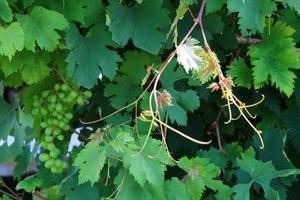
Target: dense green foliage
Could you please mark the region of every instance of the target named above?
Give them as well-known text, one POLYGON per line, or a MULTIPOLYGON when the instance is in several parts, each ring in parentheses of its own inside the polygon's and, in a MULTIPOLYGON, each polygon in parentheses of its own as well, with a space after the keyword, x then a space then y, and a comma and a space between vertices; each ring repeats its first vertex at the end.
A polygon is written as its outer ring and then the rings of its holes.
POLYGON ((298 199, 300 162, 300 50, 300 0, 102 0, 0 0, 0 140, 5 141, 0 147, 0 164, 15 160, 14 177, 19 184, 10 191, 4 182, 0 179, 0 199, 23 199, 21 191, 26 191, 35 199, 95 200, 100 199, 137 200, 164 200, 234 199, 238 200, 257 199, 298 199), (72 134, 76 134, 82 144, 68 152, 69 142, 72 134), (36 172, 30 176, 22 176, 34 160, 37 166, 36 172), (8 136, 14 136, 14 142, 10 145, 6 140, 8 136), (37 141, 32 149, 29 144, 33 140, 37 141))

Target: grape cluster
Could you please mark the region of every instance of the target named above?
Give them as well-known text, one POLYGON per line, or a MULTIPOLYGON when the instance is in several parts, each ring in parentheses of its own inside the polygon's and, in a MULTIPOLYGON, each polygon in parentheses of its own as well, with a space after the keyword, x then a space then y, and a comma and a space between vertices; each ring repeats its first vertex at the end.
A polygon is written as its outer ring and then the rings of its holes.
POLYGON ((63 133, 70 131, 70 121, 73 117, 72 110, 75 105, 81 106, 84 105, 85 101, 92 96, 92 92, 88 91, 81 93, 72 88, 66 84, 61 84, 57 83, 52 90, 47 90, 42 92, 41 96, 34 95, 33 100, 34 98, 33 105, 34 107, 32 111, 33 116, 39 119, 39 126, 44 132, 42 139, 41 145, 45 151, 39 155, 39 160, 44 163, 45 167, 51 170, 52 173, 62 173, 67 166, 67 164, 64 160, 59 158, 61 152, 56 144, 63 141, 64 137, 63 133))

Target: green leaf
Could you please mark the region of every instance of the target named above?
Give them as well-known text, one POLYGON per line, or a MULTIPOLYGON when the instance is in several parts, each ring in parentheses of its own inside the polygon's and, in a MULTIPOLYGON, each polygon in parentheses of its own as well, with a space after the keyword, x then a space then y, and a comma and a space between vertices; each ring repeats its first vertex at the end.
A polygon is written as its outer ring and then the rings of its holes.
MULTIPOLYGON (((165 162, 168 158, 164 148, 161 150, 161 142, 155 139, 149 138, 145 147, 143 151, 139 153, 132 153, 130 152, 124 155, 123 162, 124 160, 124 166, 129 169, 129 173, 132 174, 135 179, 142 187, 145 185, 146 181, 150 184, 156 186, 162 186, 164 181, 164 171, 166 171, 165 162), (155 155, 155 158, 150 157, 155 155)), ((141 146, 146 138, 144 136, 140 142, 141 146)))
POLYGON ((121 61, 120 57, 115 51, 109 50, 106 46, 112 44, 111 39, 109 32, 104 30, 104 25, 100 25, 94 26, 88 34, 88 37, 81 36, 78 30, 75 25, 72 25, 70 29, 67 33, 66 42, 67 44, 67 48, 71 50, 71 51, 66 60, 68 63, 68 71, 69 75, 73 77, 79 84, 87 88, 91 88, 95 85, 100 74, 101 73, 110 79, 111 79, 115 76, 117 68, 117 62, 121 61), (99 66, 102 68, 100 72, 99 66))
MULTIPOLYGON (((167 180, 165 183, 165 187, 166 195, 168 200, 190 200, 191 198, 190 199, 191 193, 190 195, 187 191, 186 185, 181 181, 174 177, 170 180, 167 180)), ((194 193, 192 194, 195 194, 195 191, 193 191, 194 193)))
POLYGON ((36 188, 41 186, 43 180, 36 177, 36 175, 32 175, 25 178, 25 179, 21 181, 17 184, 16 189, 19 190, 23 189, 27 192, 34 192, 36 188))
POLYGON ((168 25, 169 22, 167 10, 161 7, 162 5, 162 0, 153 0, 151 1, 144 1, 140 4, 136 4, 131 7, 127 7, 120 4, 116 1, 110 1, 110 4, 108 8, 109 15, 112 21, 109 25, 109 29, 112 33, 112 39, 122 46, 126 45, 131 38, 133 44, 137 47, 154 54, 158 53, 160 49, 165 38, 164 34, 157 29, 162 28, 168 25))
POLYGON ((275 10, 276 12, 276 6, 274 2, 270 0, 263 0, 265 1, 257 0, 228 0, 227 7, 230 13, 234 12, 238 12, 239 21, 238 21, 241 32, 243 36, 248 36, 254 34, 258 32, 263 32, 265 24, 265 17, 270 17, 275 10))
POLYGON ((79 167, 79 177, 78 183, 81 184, 87 181, 89 181, 93 184, 99 180, 100 174, 101 171, 104 166, 106 158, 105 148, 104 148, 97 143, 99 142, 91 141, 80 152, 76 157, 74 162, 73 165, 79 167))
POLYGON ((46 8, 50 10, 54 10, 64 15, 65 18, 71 21, 75 21, 83 23, 86 13, 86 8, 87 4, 85 0, 63 0, 65 1, 57 0, 48 1, 42 0, 36 0, 36 2, 37 4, 46 8))
POLYGON ((296 0, 283 0, 283 3, 286 4, 291 8, 295 9, 299 15, 300 13, 300 1, 296 0))
POLYGON ((182 67, 178 67, 176 70, 176 66, 175 62, 171 62, 164 72, 161 76, 160 79, 161 84, 162 82, 162 88, 169 92, 172 97, 172 102, 173 106, 164 107, 162 110, 167 112, 169 114, 169 118, 172 123, 176 121, 178 125, 186 125, 187 123, 187 113, 188 111, 192 112, 199 108, 200 104, 200 100, 197 94, 194 90, 186 89, 183 91, 179 91, 175 89, 175 83, 187 79, 188 77, 183 70, 182 67), (172 74, 172 76, 169 75, 172 74))
POLYGON ((33 157, 32 152, 31 152, 29 147, 24 147, 22 150, 21 154, 16 157, 15 162, 16 160, 16 165, 14 169, 14 177, 17 177, 15 178, 20 179, 22 175, 22 173, 29 169, 29 168, 32 163, 32 161, 31 163, 33 157))
POLYGON ((28 15, 16 15, 17 19, 21 24, 24 30, 25 36, 25 47, 29 50, 35 52, 36 42, 40 48, 49 51, 54 51, 59 43, 60 36, 56 30, 62 31, 68 27, 68 23, 64 16, 58 12, 45 9, 46 8, 36 6, 28 15))
POLYGON ((7 196, 8 195, 3 195, 1 198, 0 196, 0 200, 10 200, 12 199, 7 196))
POLYGON ((257 137, 255 137, 254 144, 257 150, 256 150, 258 158, 263 161, 272 161, 272 163, 277 170, 295 168, 293 164, 292 164, 285 151, 286 137, 286 133, 285 131, 281 131, 277 129, 272 129, 270 130, 265 130, 263 136, 265 147, 264 149, 260 149, 259 146, 259 142, 257 137))
POLYGON ((19 108, 18 113, 19 121, 22 126, 22 127, 26 127, 31 128, 33 127, 33 119, 32 115, 24 112, 20 109, 19 108))
POLYGON ((114 184, 118 184, 118 185, 122 184, 122 186, 116 197, 117 200, 142 200, 140 199, 147 200, 152 200, 156 198, 152 197, 156 194, 152 192, 151 193, 150 187, 151 189, 152 185, 145 185, 145 187, 141 187, 128 172, 124 173, 125 172, 121 173, 119 172, 118 176, 115 179, 114 184))
POLYGON ((11 129, 13 129, 15 125, 16 121, 16 114, 13 108, 2 98, 0 98, 0 139, 6 139, 11 129))
POLYGON ((245 199, 245 197, 249 197, 249 189, 253 183, 257 183, 261 185, 264 191, 265 195, 264 195, 266 199, 279 199, 279 193, 270 186, 271 182, 274 178, 282 177, 286 177, 292 175, 300 174, 300 169, 294 169, 276 170, 271 162, 263 162, 255 159, 255 154, 254 149, 250 148, 241 155, 242 158, 237 160, 237 166, 241 168, 235 172, 238 179, 238 184, 233 187, 233 190, 236 194, 235 199, 245 199))
POLYGON ((61 189, 60 187, 59 193, 65 195, 65 200, 79 200, 86 199, 93 200, 97 200, 99 199, 99 195, 96 186, 92 186, 88 183, 78 184, 77 182, 77 178, 76 178, 72 176, 68 178, 69 179, 63 181, 62 184, 61 189))
POLYGON ((10 61, 17 51, 21 51, 24 47, 24 33, 20 23, 16 22, 11 23, 11 24, 4 28, 5 27, 0 26, 0 55, 4 55, 9 57, 10 61))
POLYGON ((295 31, 295 34, 294 32, 293 36, 295 43, 298 43, 300 40, 300 23, 299 25, 300 16, 298 16, 295 12, 295 11, 289 9, 285 9, 280 11, 279 20, 283 21, 284 22, 288 25, 292 27, 295 31))
POLYGON ((115 83, 108 83, 105 88, 104 94, 106 97, 110 97, 111 105, 115 108, 120 108, 124 106, 128 103, 132 102, 142 93, 141 84, 143 79, 146 74, 147 70, 146 71, 146 66, 153 64, 154 58, 148 54, 144 52, 133 51, 129 51, 124 54, 125 60, 120 67, 121 74, 115 78, 115 83))
POLYGON ((0 3, 0 17, 6 22, 11 22, 13 18, 13 14, 11 10, 7 1, 8 0, 1 0, 0 3))
POLYGON ((209 14, 217 11, 221 9, 224 4, 226 3, 226 0, 210 0, 206 2, 206 14, 209 14))
POLYGON ((135 143, 135 139, 134 139, 132 130, 128 128, 124 128, 114 127, 109 130, 109 135, 114 139, 111 139, 109 143, 113 148, 116 152, 123 153, 128 152, 126 153, 132 152, 137 149, 138 146, 135 143))
POLYGON ((224 153, 215 148, 211 148, 207 151, 206 151, 201 150, 196 154, 203 158, 207 158, 213 163, 217 166, 221 168, 225 168, 227 163, 227 162, 226 158, 224 153))
POLYGON ((299 112, 300 114, 300 107, 295 105, 292 105, 286 110, 282 113, 282 118, 285 124, 289 131, 289 135, 291 139, 291 141, 298 153, 300 153, 300 126, 299 122, 300 118, 299 112))
POLYGON ((270 80, 272 85, 274 85, 282 92, 289 96, 293 93, 294 87, 294 80, 297 76, 290 69, 300 69, 300 60, 292 38, 291 37, 294 32, 292 28, 281 22, 277 22, 271 29, 271 33, 270 35, 266 32, 263 36, 263 40, 261 43, 251 46, 248 53, 249 53, 251 57, 251 61, 254 66, 253 70, 254 84, 255 88, 260 88, 266 84, 270 80))
POLYGON ((229 68, 226 72, 227 75, 232 77, 234 80, 235 85, 242 87, 245 87, 249 89, 251 88, 251 80, 252 82, 251 76, 249 76, 252 72, 251 70, 246 64, 244 60, 245 59, 240 58, 235 60, 230 64, 229 68))
POLYGON ((48 66, 49 59, 49 54, 45 53, 46 52, 37 53, 35 54, 29 51, 23 51, 16 54, 10 62, 7 58, 2 58, 1 67, 5 75, 6 76, 13 75, 11 74, 17 73, 21 74, 23 80, 29 85, 34 84, 39 82, 43 79, 48 76, 50 72, 50 68, 48 66))
POLYGON ((209 159, 196 157, 197 158, 188 159, 186 156, 180 159, 178 166, 182 169, 187 172, 187 183, 186 181, 187 186, 188 194, 193 194, 192 199, 197 199, 201 198, 202 194, 206 187, 207 187, 216 192, 215 197, 217 199, 229 199, 231 195, 231 190, 229 186, 225 185, 220 181, 216 179, 220 172, 220 168, 209 162, 209 159))

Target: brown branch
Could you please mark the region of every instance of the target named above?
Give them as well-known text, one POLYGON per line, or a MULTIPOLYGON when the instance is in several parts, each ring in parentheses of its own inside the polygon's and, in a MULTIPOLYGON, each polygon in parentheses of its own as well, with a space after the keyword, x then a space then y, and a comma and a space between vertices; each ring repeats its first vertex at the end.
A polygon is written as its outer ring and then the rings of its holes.
MULTIPOLYGON (((236 39, 239 44, 248 45, 260 43, 262 40, 263 39, 253 38, 245 38, 238 36, 237 35, 236 39)), ((297 48, 297 52, 300 56, 300 48, 297 48)))

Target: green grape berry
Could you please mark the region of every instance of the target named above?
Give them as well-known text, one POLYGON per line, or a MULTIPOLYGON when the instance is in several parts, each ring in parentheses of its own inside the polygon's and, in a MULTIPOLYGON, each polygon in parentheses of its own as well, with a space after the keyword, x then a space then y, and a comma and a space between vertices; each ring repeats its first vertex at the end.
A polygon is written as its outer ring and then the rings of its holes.
POLYGON ((43 91, 42 94, 43 99, 44 98, 48 97, 48 96, 50 93, 50 91, 43 91))
POLYGON ((39 155, 39 159, 41 162, 45 162, 49 160, 49 155, 45 153, 43 153, 39 155))
POLYGON ((53 151, 55 149, 55 145, 53 143, 49 143, 51 144, 48 144, 47 148, 49 151, 53 151))
POLYGON ((78 96, 76 102, 77 100, 77 104, 80 106, 84 105, 84 98, 82 96, 78 96))
POLYGON ((52 121, 52 124, 55 126, 57 126, 59 122, 59 120, 54 118, 52 121))
POLYGON ((58 93, 58 97, 61 99, 64 99, 65 98, 65 94, 63 93, 58 93))
POLYGON ((33 103, 33 106, 36 107, 36 108, 41 106, 39 101, 37 100, 36 99, 33 103))
POLYGON ((57 158, 59 154, 55 151, 50 151, 50 157, 53 158, 57 158))
POLYGON ((51 168, 51 172, 55 174, 56 173, 58 173, 58 171, 57 167, 53 166, 51 168))
POLYGON ((61 129, 56 128, 53 132, 54 135, 57 136, 61 133, 61 129))
POLYGON ((48 112, 45 108, 41 108, 41 114, 44 116, 48 114, 48 112))
POLYGON ((41 145, 43 148, 47 148, 48 144, 46 141, 43 141, 42 140, 41 145))
POLYGON ((55 110, 58 112, 61 112, 63 109, 63 105, 62 104, 58 104, 55 106, 55 110))
POLYGON ((51 127, 50 129, 49 127, 45 129, 45 134, 47 135, 51 135, 52 132, 51 127))
POLYGON ((77 92, 73 91, 71 91, 69 95, 72 99, 74 99, 78 96, 77 92))
POLYGON ((61 87, 59 83, 56 83, 54 86, 54 90, 57 91, 59 91, 61 87))
POLYGON ((70 89, 68 85, 66 84, 62 84, 61 88, 63 92, 64 91, 68 91, 70 89))
POLYGON ((46 135, 45 137, 45 141, 48 142, 52 142, 53 141, 53 137, 49 136, 51 135, 46 135))
POLYGON ((59 141, 63 141, 64 140, 64 136, 62 135, 58 135, 57 138, 59 141))
POLYGON ((45 162, 45 167, 49 169, 54 165, 54 160, 53 159, 49 159, 49 160, 45 162))
POLYGON ((37 116, 39 113, 39 109, 38 108, 34 108, 32 111, 32 115, 37 116))
POLYGON ((48 126, 46 122, 42 121, 40 124, 41 129, 42 128, 46 128, 48 126))
POLYGON ((49 97, 48 100, 49 102, 54 103, 57 101, 57 96, 55 95, 53 95, 49 97))
POLYGON ((70 112, 69 112, 65 114, 65 118, 69 120, 71 120, 73 118, 73 114, 70 112))
POLYGON ((64 129, 62 128, 66 125, 64 121, 59 121, 58 126, 59 128, 64 129))
POLYGON ((92 96, 92 92, 90 91, 86 91, 83 93, 84 97, 89 98, 92 96))

